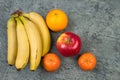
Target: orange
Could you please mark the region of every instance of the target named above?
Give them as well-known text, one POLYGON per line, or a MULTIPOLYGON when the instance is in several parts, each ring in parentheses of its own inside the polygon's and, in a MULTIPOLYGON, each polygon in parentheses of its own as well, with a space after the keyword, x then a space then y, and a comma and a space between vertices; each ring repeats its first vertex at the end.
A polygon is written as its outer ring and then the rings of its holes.
POLYGON ((81 69, 87 71, 93 70, 95 68, 96 64, 96 58, 94 54, 89 52, 87 52, 83 54, 78 58, 78 64, 81 69))
POLYGON ((50 53, 46 54, 43 58, 42 63, 44 69, 49 72, 55 71, 59 68, 61 63, 60 59, 58 55, 54 53, 50 53))
POLYGON ((47 15, 46 18, 46 22, 48 26, 48 28, 52 30, 53 31, 57 32, 63 30, 67 27, 68 22, 68 18, 65 12, 59 9, 52 9, 54 10, 50 10, 47 15))

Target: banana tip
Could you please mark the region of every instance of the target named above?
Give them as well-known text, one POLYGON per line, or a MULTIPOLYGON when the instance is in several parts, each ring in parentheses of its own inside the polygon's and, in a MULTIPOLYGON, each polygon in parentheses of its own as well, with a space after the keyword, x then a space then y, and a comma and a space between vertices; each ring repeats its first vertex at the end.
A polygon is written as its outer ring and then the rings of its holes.
POLYGON ((21 68, 20 68, 18 69, 17 70, 17 71, 21 71, 21 68))
POLYGON ((14 66, 12 64, 8 64, 10 66, 14 66))

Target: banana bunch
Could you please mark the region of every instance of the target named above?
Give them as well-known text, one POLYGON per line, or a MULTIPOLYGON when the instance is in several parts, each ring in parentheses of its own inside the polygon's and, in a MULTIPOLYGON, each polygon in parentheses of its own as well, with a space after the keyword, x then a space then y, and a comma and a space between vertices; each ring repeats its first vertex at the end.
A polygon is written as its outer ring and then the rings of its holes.
POLYGON ((42 57, 46 54, 47 54, 50 49, 51 41, 50 33, 48 28, 42 16, 39 14, 35 12, 25 13, 17 12, 12 15, 14 16, 11 16, 7 23, 7 28, 8 44, 8 51, 7 60, 9 65, 15 65, 18 71, 19 70, 24 69, 28 62, 30 62, 30 70, 34 71, 35 70, 37 69, 40 64, 41 60, 41 56, 42 57))

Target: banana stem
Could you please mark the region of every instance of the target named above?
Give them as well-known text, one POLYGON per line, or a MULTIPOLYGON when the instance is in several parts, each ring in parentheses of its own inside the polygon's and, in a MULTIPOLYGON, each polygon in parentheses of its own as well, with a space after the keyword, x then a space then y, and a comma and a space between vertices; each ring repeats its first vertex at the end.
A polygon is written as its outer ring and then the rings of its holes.
POLYGON ((22 11, 21 10, 17 10, 11 14, 11 16, 16 17, 20 16, 21 14, 22 16, 22 11))

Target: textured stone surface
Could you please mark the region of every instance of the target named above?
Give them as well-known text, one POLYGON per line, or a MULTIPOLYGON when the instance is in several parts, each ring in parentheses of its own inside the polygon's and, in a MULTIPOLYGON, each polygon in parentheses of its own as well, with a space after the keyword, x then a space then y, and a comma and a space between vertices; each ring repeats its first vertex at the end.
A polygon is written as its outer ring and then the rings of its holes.
POLYGON ((120 28, 120 0, 0 0, 0 80, 120 80, 120 28), (24 11, 24 12, 35 11, 39 13, 43 16, 45 17, 45 16, 49 10, 54 8, 58 8, 63 10, 68 14, 69 20, 68 28, 63 31, 57 33, 51 32, 52 38, 52 47, 51 52, 55 52, 56 53, 60 56, 61 60, 61 65, 60 69, 55 72, 50 73, 45 71, 41 66, 34 72, 29 71, 29 65, 23 70, 18 72, 15 68, 15 67, 8 66, 6 58, 7 56, 7 36, 6 32, 7 26, 6 28, 6 23, 11 13, 18 9, 20 9, 24 11), (60 55, 56 49, 55 44, 55 42, 58 36, 65 31, 70 31, 74 32, 80 36, 82 40, 83 44, 81 52, 78 54, 88 51, 92 52, 96 55, 97 59, 97 64, 96 68, 92 71, 88 72, 85 72, 80 69, 79 68, 77 64, 77 58, 78 56, 75 57, 65 58, 60 55))

